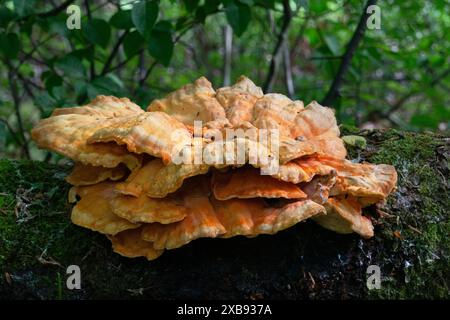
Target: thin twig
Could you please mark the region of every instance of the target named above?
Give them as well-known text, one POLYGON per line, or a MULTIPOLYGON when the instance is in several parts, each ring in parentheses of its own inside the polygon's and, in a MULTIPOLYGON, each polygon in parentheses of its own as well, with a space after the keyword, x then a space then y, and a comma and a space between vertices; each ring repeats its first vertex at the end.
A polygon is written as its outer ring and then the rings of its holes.
MULTIPOLYGON (((94 51, 90 57, 90 78, 92 81, 95 77, 96 76, 95 71, 95 63, 94 58, 95 52, 95 48, 94 46, 90 46, 92 47, 94 51)), ((87 14, 88 20, 91 21, 92 19, 92 15, 89 3, 89 0, 85 0, 84 3, 87 14)))
MULTIPOLYGON (((139 82, 140 86, 144 85, 145 83, 145 82, 150 75, 153 70, 158 63, 158 62, 156 59, 149 67, 146 72, 144 76, 141 78, 139 82)), ((183 30, 176 36, 174 41, 174 45, 179 41, 180 41, 182 36, 193 26, 196 24, 191 24, 190 27, 187 28, 183 30)))
POLYGON ((285 42, 284 46, 283 47, 283 54, 284 70, 285 82, 287 91, 289 98, 293 98, 295 96, 295 92, 293 80, 291 63, 288 42, 285 42))
POLYGON ((93 19, 92 18, 92 15, 89 3, 89 0, 84 0, 84 3, 88 19, 89 20, 93 19))
POLYGON ((340 63, 339 68, 327 93, 325 97, 322 101, 322 105, 332 105, 339 94, 339 90, 341 86, 343 79, 349 68, 354 54, 359 44, 363 38, 367 25, 367 21, 370 15, 367 11, 368 7, 376 4, 377 0, 368 0, 366 4, 363 9, 359 22, 351 39, 347 45, 346 50, 342 58, 340 63))
MULTIPOLYGON (((131 59, 135 57, 135 55, 128 57, 124 60, 113 67, 112 67, 105 73, 108 73, 120 68, 127 64, 131 59)), ((136 53, 139 54, 145 50, 143 49, 141 49, 136 53)))
POLYGON ((142 79, 144 78, 146 74, 145 65, 145 52, 141 52, 139 56, 139 59, 137 71, 137 77, 139 84, 141 80, 142 79))
MULTIPOLYGON (((58 14, 64 10, 71 4, 76 0, 66 0, 68 1, 64 2, 60 5, 46 12, 44 12, 36 14, 37 17, 44 18, 48 18, 54 16, 58 14)), ((25 20, 32 16, 33 15, 27 15, 16 20, 16 22, 24 21, 25 20)))
POLYGON ((51 10, 47 12, 38 14, 38 17, 44 18, 48 18, 49 17, 54 16, 65 10, 68 6, 74 2, 76 0, 67 0, 67 1, 58 6, 51 10))
POLYGON ((223 31, 224 37, 224 56, 223 85, 226 86, 230 85, 231 77, 231 68, 232 52, 232 48, 233 32, 231 27, 227 24, 224 27, 223 31))
POLYGON ((314 56, 309 58, 309 60, 336 60, 341 59, 344 57, 339 55, 340 56, 314 56))
POLYGON ((129 32, 129 30, 126 30, 126 31, 122 33, 120 37, 119 37, 112 50, 101 72, 101 74, 102 76, 106 74, 113 60, 117 54, 122 43, 123 43, 124 39, 129 32))
POLYGON ((292 19, 292 12, 290 7, 289 0, 283 0, 283 17, 281 29, 279 34, 277 40, 274 50, 272 54, 272 58, 267 76, 263 86, 263 91, 268 93, 272 89, 275 77, 279 63, 281 50, 287 37, 287 33, 290 23, 292 19))
POLYGON ((144 76, 140 79, 139 84, 139 86, 141 86, 145 84, 145 82, 155 67, 158 63, 158 62, 156 59, 149 67, 146 72, 144 76))
POLYGON ((37 44, 35 45, 33 45, 33 47, 31 51, 27 53, 24 52, 24 56, 20 59, 20 61, 19 65, 21 65, 27 60, 38 50, 38 48, 42 46, 47 42, 56 36, 56 34, 52 34, 37 44))
POLYGON ((12 136, 16 143, 20 146, 22 146, 23 143, 21 142, 17 136, 17 134, 6 119, 0 118, 0 122, 4 123, 6 127, 12 136))

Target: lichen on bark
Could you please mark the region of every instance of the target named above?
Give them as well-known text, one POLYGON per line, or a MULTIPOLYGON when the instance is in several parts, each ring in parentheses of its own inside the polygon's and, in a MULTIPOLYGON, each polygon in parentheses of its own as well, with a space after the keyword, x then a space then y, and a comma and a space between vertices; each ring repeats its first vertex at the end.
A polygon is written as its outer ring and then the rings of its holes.
POLYGON ((356 235, 339 235, 323 229, 308 221, 273 236, 262 236, 252 239, 240 237, 229 239, 200 239, 180 249, 167 251, 163 256, 152 262, 141 259, 127 259, 112 253, 109 242, 105 237, 70 224, 70 206, 66 199, 68 188, 64 178, 70 168, 37 162, 0 160, 0 298, 69 299, 112 298, 219 298, 277 298, 300 299, 343 298, 449 298, 450 241, 449 162, 450 157, 449 138, 431 133, 409 133, 394 131, 359 131, 354 128, 343 127, 343 135, 360 135, 366 139, 366 147, 362 144, 349 145, 350 157, 357 160, 391 164, 396 167, 399 177, 398 189, 391 195, 383 208, 367 208, 365 213, 374 217, 375 225, 375 237, 364 241, 356 235), (66 286, 66 267, 72 264, 80 265, 82 275, 82 290, 68 290, 66 286), (366 284, 368 265, 379 265, 382 275, 381 290, 368 290, 366 284))

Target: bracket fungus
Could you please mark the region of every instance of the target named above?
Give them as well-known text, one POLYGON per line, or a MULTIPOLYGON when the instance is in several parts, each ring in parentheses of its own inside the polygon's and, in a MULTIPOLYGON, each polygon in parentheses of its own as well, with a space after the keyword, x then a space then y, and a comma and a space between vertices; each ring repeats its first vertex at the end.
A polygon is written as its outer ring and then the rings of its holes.
POLYGON ((310 218, 325 228, 343 234, 355 232, 364 238, 370 238, 374 233, 371 219, 365 216, 363 208, 383 201, 396 186, 397 174, 393 166, 382 164, 354 163, 346 159, 347 153, 332 109, 319 105, 315 100, 305 107, 302 101, 294 101, 280 94, 266 94, 249 79, 242 76, 234 85, 215 90, 208 80, 202 77, 161 99, 154 100, 145 111, 128 99, 101 95, 85 106, 56 109, 49 118, 40 121, 32 130, 32 137, 39 147, 56 152, 75 161, 73 171, 65 180, 73 186, 69 193, 69 202, 76 202, 72 210, 71 219, 74 224, 105 234, 111 241, 113 250, 126 257, 146 257, 149 261, 158 258, 164 251, 181 247, 198 238, 226 238, 237 236, 255 237, 260 234, 273 234, 310 218), (263 141, 268 131, 276 131, 277 143, 263 141), (253 130, 253 135, 227 135, 230 130, 253 130), (201 120, 200 135, 194 131, 201 120), (195 150, 180 157, 180 151, 195 150), (277 162, 274 170, 268 170, 273 161, 277 162), (195 147, 199 147, 201 156, 196 152, 195 147), (243 146, 239 157, 239 143, 243 146), (259 159, 264 154, 270 159, 259 159))

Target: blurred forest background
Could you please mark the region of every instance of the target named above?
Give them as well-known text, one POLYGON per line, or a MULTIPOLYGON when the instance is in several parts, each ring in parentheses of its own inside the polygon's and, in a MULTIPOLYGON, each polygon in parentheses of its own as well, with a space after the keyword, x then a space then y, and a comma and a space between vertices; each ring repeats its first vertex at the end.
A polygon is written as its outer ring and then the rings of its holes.
POLYGON ((166 0, 155 1, 129 0, 0 0, 0 157, 25 158, 54 161, 55 155, 37 150, 30 140, 30 129, 40 118, 48 117, 54 108, 81 105, 100 94, 125 96, 145 108, 150 101, 204 75, 217 87, 230 84, 241 75, 246 75, 267 92, 279 92, 307 103, 314 99, 335 109, 339 122, 366 128, 394 127, 407 130, 431 130, 448 131, 450 123, 450 4, 444 0, 425 1, 323 0, 166 0), (380 7, 381 29, 367 28, 368 15, 366 8, 374 3, 380 7), (66 23, 73 12, 74 4, 80 9, 81 28, 70 30, 66 23))

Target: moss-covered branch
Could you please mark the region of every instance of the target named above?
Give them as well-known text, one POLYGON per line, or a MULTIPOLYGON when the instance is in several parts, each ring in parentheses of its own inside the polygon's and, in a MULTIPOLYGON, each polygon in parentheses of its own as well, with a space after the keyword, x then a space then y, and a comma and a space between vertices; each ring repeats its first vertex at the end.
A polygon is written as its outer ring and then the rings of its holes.
POLYGON ((368 208, 366 213, 374 216, 376 237, 363 241, 356 235, 340 235, 327 231, 308 221, 274 236, 262 236, 252 239, 243 238, 198 240, 180 249, 166 252, 162 257, 152 262, 141 259, 127 259, 113 254, 108 239, 71 224, 69 219, 70 207, 65 199, 69 188, 63 179, 69 168, 36 162, 0 160, 0 298, 70 299, 107 298, 376 298, 449 298, 450 241, 449 158, 449 138, 430 134, 401 133, 393 130, 385 132, 359 132, 345 127, 343 133, 363 135, 368 146, 350 148, 352 158, 378 163, 394 164, 399 174, 398 189, 389 199, 384 208, 368 208), (80 265, 82 290, 70 290, 66 288, 66 267, 73 264, 80 265), (380 266, 382 275, 381 290, 369 290, 366 286, 366 268, 374 264, 380 266))

